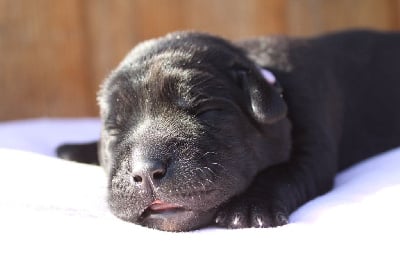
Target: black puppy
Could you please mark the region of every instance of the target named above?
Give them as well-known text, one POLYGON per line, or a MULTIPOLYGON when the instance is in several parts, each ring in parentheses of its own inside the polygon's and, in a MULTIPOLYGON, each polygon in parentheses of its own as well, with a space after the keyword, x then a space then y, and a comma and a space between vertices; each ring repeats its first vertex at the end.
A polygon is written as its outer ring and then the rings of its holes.
MULTIPOLYGON (((231 228, 280 226, 287 223, 289 214, 305 202, 331 189, 336 172, 372 155, 385 151, 400 144, 400 34, 356 31, 332 34, 310 39, 294 39, 283 37, 264 37, 233 44, 214 36, 192 32, 173 33, 162 38, 145 42, 135 47, 105 81, 98 97, 103 127, 99 150, 99 159, 109 177, 109 205, 115 215, 125 220, 162 230, 183 231, 213 224, 231 228), (275 75, 265 79, 261 68, 270 70, 275 75)), ((97 144, 62 146, 58 152, 61 157, 86 162, 97 162, 97 144)))

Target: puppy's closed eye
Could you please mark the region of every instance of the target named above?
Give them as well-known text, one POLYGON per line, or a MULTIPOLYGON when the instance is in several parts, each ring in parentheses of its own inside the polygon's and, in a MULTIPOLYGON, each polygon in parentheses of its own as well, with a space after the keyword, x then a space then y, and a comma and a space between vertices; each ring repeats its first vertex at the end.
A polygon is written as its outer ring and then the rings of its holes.
POLYGON ((116 136, 115 137, 120 135, 122 130, 121 126, 118 125, 114 123, 110 123, 110 122, 105 124, 105 129, 108 134, 108 135, 112 136, 116 136))
POLYGON ((215 98, 204 100, 198 103, 194 109, 193 113, 195 116, 200 118, 205 115, 209 115, 211 113, 218 113, 220 116, 224 111, 233 107, 237 107, 235 103, 228 99, 221 98, 217 97, 219 98, 215 98))
POLYGON ((222 112, 223 110, 223 108, 218 106, 212 105, 204 105, 206 106, 202 106, 195 111, 194 115, 198 118, 203 118, 210 115, 222 112))

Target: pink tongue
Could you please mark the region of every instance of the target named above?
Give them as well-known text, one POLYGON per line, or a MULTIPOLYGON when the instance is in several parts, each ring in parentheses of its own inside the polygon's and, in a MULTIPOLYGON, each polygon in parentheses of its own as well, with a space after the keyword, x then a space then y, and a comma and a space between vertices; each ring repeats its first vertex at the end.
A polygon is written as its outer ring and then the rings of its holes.
POLYGON ((166 210, 179 208, 179 206, 172 204, 163 202, 159 200, 155 200, 149 207, 151 210, 156 211, 166 210))

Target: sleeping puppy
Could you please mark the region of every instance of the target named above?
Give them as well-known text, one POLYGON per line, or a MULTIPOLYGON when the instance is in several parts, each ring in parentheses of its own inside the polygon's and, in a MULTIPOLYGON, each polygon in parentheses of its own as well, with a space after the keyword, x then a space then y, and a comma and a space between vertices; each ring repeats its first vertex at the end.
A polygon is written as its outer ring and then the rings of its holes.
POLYGON ((365 31, 354 31, 331 34, 309 39, 295 39, 284 37, 263 37, 232 43, 217 37, 195 32, 179 32, 142 43, 133 49, 105 81, 98 95, 102 124, 101 138, 97 158, 97 143, 78 145, 64 145, 57 150, 60 157, 83 162, 100 162, 109 177, 109 191, 108 200, 111 211, 121 219, 153 228, 170 231, 186 231, 214 224, 226 228, 270 227, 284 225, 293 211, 306 202, 330 190, 337 172, 365 158, 400 145, 400 34, 365 31))

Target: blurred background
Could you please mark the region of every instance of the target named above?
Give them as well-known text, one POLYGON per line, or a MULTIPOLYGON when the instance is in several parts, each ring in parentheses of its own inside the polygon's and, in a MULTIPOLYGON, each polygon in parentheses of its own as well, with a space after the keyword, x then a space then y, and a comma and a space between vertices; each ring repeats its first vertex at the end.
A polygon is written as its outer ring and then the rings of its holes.
POLYGON ((335 30, 354 28, 369 28, 385 30, 400 30, 400 0, 130 0, 0 0, 0 121, 36 117, 70 117, 97 116, 96 93, 100 84, 109 71, 113 69, 127 52, 140 41, 178 30, 193 29, 210 32, 234 40, 258 35, 277 34, 288 34, 298 36, 309 36, 335 30))

